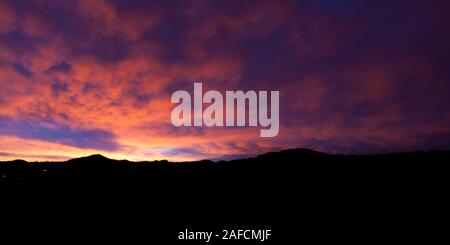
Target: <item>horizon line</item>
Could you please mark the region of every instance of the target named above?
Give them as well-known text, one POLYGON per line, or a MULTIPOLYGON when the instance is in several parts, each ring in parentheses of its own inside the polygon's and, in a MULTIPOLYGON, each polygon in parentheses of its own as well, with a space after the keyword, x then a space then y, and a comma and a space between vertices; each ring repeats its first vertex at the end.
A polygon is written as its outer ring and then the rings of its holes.
POLYGON ((58 161, 30 161, 18 158, 13 160, 0 160, 0 163, 5 163, 19 161, 30 163, 62 163, 74 160, 86 158, 101 157, 105 159, 116 161, 125 161, 137 163, 148 162, 160 162, 179 163, 200 162, 204 161, 217 162, 226 162, 230 161, 243 160, 255 158, 268 154, 275 153, 280 153, 288 151, 305 151, 317 153, 330 156, 382 156, 400 154, 424 153, 439 152, 450 152, 450 149, 437 149, 402 151, 389 152, 381 153, 357 154, 328 153, 316 150, 309 148, 298 148, 289 148, 283 149, 276 151, 269 151, 258 154, 249 155, 248 157, 231 159, 201 159, 197 160, 177 161, 171 161, 167 159, 134 161, 134 160, 111 158, 98 153, 72 158, 66 160, 58 161))

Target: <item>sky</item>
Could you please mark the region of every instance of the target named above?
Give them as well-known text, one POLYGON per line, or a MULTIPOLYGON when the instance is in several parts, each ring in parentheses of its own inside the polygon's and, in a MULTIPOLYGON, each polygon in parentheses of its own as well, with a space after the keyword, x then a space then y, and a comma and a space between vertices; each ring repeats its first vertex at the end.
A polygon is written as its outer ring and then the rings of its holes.
POLYGON ((175 161, 203 159, 234 159, 288 148, 305 147, 329 153, 350 154, 365 154, 420 150, 450 149, 450 2, 446 1, 348 1, 315 0, 311 1, 115 1, 0 0, 0 160, 22 159, 34 161, 61 160, 98 153, 115 159, 144 160, 168 159, 175 161), (280 132, 273 138, 259 138, 259 127, 173 127, 170 118, 174 105, 170 102, 171 94, 178 90, 193 91, 193 82, 202 82, 204 90, 280 91, 280 132))

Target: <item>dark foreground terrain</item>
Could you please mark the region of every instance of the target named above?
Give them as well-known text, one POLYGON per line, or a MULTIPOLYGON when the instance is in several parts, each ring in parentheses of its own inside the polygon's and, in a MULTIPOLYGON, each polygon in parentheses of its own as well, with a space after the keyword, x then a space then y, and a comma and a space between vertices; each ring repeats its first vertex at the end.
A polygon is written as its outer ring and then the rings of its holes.
MULTIPOLYGON (((14 234, 15 240, 30 239, 34 243, 38 241, 64 243, 69 241, 81 243, 94 242, 128 244, 151 244, 158 240, 158 244, 178 242, 189 243, 185 241, 177 241, 178 232, 188 229, 196 231, 215 231, 220 232, 224 229, 272 229, 272 239, 259 244, 307 243, 342 242, 349 243, 422 241, 428 243, 440 239, 446 228, 442 222, 447 222, 447 201, 449 181, 447 166, 450 162, 450 151, 439 151, 360 156, 329 155, 305 149, 294 149, 279 152, 269 153, 250 159, 217 162, 205 161, 182 163, 117 161, 97 155, 62 162, 30 163, 21 160, 0 163, 0 183, 2 187, 3 221, 7 228, 2 230, 3 234, 14 234)), ((216 240, 210 242, 254 244, 259 242, 244 240, 216 240)), ((197 240, 189 244, 205 244, 197 240)))

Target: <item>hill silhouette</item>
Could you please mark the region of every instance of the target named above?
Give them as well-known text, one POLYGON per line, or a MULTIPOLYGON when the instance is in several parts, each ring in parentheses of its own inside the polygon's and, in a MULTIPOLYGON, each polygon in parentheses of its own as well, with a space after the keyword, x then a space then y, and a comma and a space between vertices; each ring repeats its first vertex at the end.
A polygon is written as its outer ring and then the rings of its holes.
POLYGON ((448 179, 446 167, 450 161, 450 151, 411 152, 380 155, 332 155, 306 149, 291 149, 278 152, 272 152, 246 159, 214 162, 209 160, 175 163, 166 161, 136 162, 109 159, 99 154, 60 162, 28 162, 20 160, 0 163, 0 183, 20 183, 17 191, 21 198, 6 198, 2 190, 2 202, 16 200, 8 210, 19 210, 15 212, 3 212, 3 215, 11 215, 12 224, 18 222, 15 227, 24 227, 24 220, 31 222, 29 232, 37 237, 51 230, 51 238, 60 241, 70 237, 93 241, 120 241, 124 243, 163 241, 176 242, 177 232, 189 228, 199 231, 220 231, 224 229, 273 229, 273 244, 283 244, 300 239, 304 241, 342 241, 355 244, 368 240, 376 242, 398 240, 429 241, 434 238, 428 231, 434 232, 444 229, 431 217, 442 217, 442 212, 448 207, 444 201, 448 179), (33 183, 23 188, 21 183, 33 183), (44 220, 50 223, 43 225, 44 220))
POLYGON ((337 155, 327 154, 308 149, 290 149, 277 152, 270 152, 252 158, 215 162, 208 160, 185 162, 154 161, 136 162, 125 160, 113 160, 98 154, 84 157, 77 158, 62 162, 34 162, 30 163, 20 160, 0 162, 0 173, 1 181, 28 180, 59 180, 68 181, 87 180, 92 181, 99 180, 164 181, 175 178, 179 181, 185 179, 201 179, 220 180, 220 178, 232 178, 236 180, 262 180, 266 178, 270 179, 279 176, 310 179, 317 175, 316 177, 333 179, 346 177, 357 178, 351 174, 356 173, 368 178, 378 175, 383 176, 390 176, 394 175, 403 176, 409 172, 420 171, 426 171, 425 164, 438 165, 450 162, 450 151, 439 151, 398 153, 379 155, 337 155))

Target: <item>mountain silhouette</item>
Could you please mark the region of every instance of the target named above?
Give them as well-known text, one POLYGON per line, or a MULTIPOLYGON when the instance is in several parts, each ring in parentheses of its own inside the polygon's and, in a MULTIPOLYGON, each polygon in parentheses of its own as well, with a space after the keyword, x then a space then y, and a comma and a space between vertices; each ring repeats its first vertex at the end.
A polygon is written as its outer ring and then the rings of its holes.
MULTIPOLYGON (((273 244, 283 244, 300 238, 314 240, 328 238, 332 240, 351 241, 359 244, 362 238, 380 242, 389 240, 394 236, 401 240, 409 236, 427 242, 431 236, 421 235, 426 229, 434 231, 444 228, 429 217, 440 217, 448 205, 444 202, 448 177, 446 168, 450 160, 450 151, 413 152, 378 155, 333 155, 306 149, 290 149, 277 152, 270 152, 252 158, 215 162, 207 160, 177 163, 165 161, 136 162, 110 159, 100 155, 93 155, 60 162, 29 162, 18 160, 0 163, 0 184, 19 186, 14 192, 23 197, 13 205, 20 212, 9 212, 5 208, 3 214, 9 214, 23 226, 22 220, 33 221, 32 227, 36 234, 49 234, 56 239, 79 237, 91 240, 93 236, 99 241, 116 241, 119 237, 126 244, 136 241, 152 241, 157 240, 176 242, 177 232, 190 228, 200 231, 207 231, 227 229, 273 229, 273 244), (43 220, 50 221, 50 226, 42 225, 43 220)), ((16 198, 5 198, 2 189, 2 202, 16 198)))
POLYGON ((170 179, 184 180, 201 179, 219 180, 223 178, 231 178, 237 180, 252 179, 256 181, 277 176, 311 178, 316 175, 327 176, 331 179, 346 177, 352 173, 365 174, 365 178, 379 174, 386 176, 414 171, 420 168, 425 171, 424 164, 437 164, 450 162, 450 151, 439 151, 398 153, 378 155, 336 155, 319 152, 313 150, 300 148, 284 150, 277 152, 269 152, 252 158, 215 162, 208 160, 185 162, 154 161, 136 162, 110 159, 98 154, 77 158, 62 162, 36 162, 30 163, 20 160, 0 162, 0 173, 1 181, 18 180, 95 180, 166 181, 170 179))

